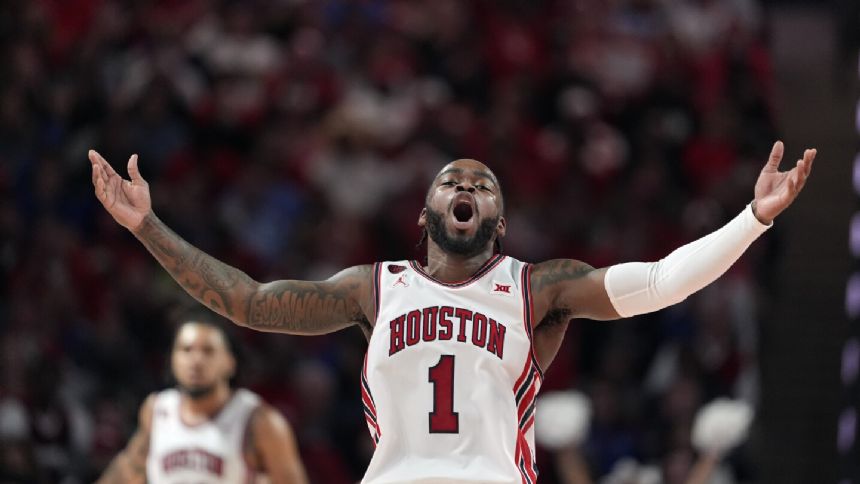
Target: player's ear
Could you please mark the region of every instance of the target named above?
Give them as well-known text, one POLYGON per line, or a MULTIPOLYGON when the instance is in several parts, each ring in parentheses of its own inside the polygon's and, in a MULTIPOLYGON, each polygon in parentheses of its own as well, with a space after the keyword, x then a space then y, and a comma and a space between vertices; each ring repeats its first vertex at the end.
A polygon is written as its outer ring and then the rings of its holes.
POLYGON ((421 210, 421 211, 418 218, 417 225, 420 227, 425 227, 426 225, 426 217, 427 211, 426 207, 421 210))
POLYGON ((502 238, 505 236, 506 232, 506 221, 504 217, 500 215, 496 230, 497 232, 497 236, 498 238, 502 238))

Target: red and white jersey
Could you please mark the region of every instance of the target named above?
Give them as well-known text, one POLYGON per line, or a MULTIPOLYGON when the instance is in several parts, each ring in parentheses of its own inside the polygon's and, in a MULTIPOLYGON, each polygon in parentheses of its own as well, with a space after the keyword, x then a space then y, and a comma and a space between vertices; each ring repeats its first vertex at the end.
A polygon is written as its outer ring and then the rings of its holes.
POLYGON ((153 410, 149 454, 147 460, 147 482, 153 484, 225 484, 241 484, 253 482, 254 474, 247 466, 243 452, 243 443, 250 416, 260 403, 259 397, 250 391, 238 389, 214 419, 195 425, 190 425, 183 422, 180 415, 180 392, 174 388, 156 394, 153 410))
POLYGON ((430 276, 414 261, 385 262, 374 265, 374 284, 377 312, 361 379, 365 415, 376 449, 362 482, 372 484, 405 483, 535 483, 537 477, 533 439, 534 401, 543 377, 534 355, 531 337, 532 311, 529 290, 530 265, 508 257, 496 254, 469 279, 458 283, 443 283, 430 276))

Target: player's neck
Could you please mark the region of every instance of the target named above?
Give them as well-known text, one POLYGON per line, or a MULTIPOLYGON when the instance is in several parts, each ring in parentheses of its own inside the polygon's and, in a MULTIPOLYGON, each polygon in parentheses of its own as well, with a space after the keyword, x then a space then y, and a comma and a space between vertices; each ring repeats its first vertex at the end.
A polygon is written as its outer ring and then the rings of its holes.
POLYGON ((449 253, 444 251, 436 244, 431 241, 428 244, 428 254, 426 272, 437 280, 448 283, 453 283, 463 281, 468 279, 484 265, 494 254, 492 243, 484 250, 476 255, 469 257, 449 253))
POLYGON ((194 420, 198 419, 203 420, 213 418, 226 404, 232 395, 232 389, 227 385, 217 385, 213 392, 199 399, 193 399, 183 393, 182 400, 182 404, 184 416, 194 420))

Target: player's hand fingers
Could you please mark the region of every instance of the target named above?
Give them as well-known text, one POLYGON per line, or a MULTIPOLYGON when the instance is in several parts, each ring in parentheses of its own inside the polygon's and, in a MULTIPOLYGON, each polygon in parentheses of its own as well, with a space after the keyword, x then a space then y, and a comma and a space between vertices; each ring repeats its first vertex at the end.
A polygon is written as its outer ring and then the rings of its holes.
POLYGON ((784 153, 784 146, 782 141, 776 141, 774 144, 767 163, 765 169, 769 171, 777 171, 778 168, 784 153))
POLYGON ((806 182, 807 177, 806 172, 806 168, 804 164, 804 160, 799 160, 796 170, 797 171, 796 180, 796 186, 798 194, 802 190, 806 182))
POLYGON ((109 163, 96 151, 91 149, 88 153, 90 160, 94 163, 98 163, 104 170, 105 176, 110 176, 117 175, 115 171, 109 163))
POLYGON ((789 202, 793 199, 796 192, 796 182, 792 176, 788 176, 786 180, 786 189, 784 193, 784 201, 789 202))
POLYGON ((129 159, 127 166, 128 172, 132 182, 135 183, 145 183, 145 181, 141 175, 139 171, 138 164, 138 154, 133 154, 129 159))
POLYGON ((817 149, 809 149, 805 151, 804 156, 805 175, 808 177, 811 172, 812 166, 814 162, 815 158, 817 154, 817 149))
POLYGON ((789 181, 789 192, 792 197, 796 196, 799 191, 801 182, 800 178, 801 170, 798 168, 794 168, 788 173, 789 181))
POLYGON ((107 202, 106 201, 106 185, 105 180, 101 172, 102 170, 100 166, 95 168, 99 173, 95 180, 95 192, 97 199, 103 203, 107 202))

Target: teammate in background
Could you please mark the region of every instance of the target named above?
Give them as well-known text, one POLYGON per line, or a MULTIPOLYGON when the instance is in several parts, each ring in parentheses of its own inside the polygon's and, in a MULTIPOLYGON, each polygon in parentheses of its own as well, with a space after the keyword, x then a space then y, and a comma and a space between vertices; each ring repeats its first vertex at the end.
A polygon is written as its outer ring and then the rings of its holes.
POLYGON ((218 326, 213 315, 200 310, 184 315, 175 335, 171 357, 171 368, 177 387, 149 395, 140 408, 138 428, 123 451, 116 456, 97 484, 122 483, 178 484, 192 482, 202 484, 238 484, 270 482, 276 484, 303 484, 307 482, 292 430, 280 413, 260 400, 258 396, 248 390, 231 388, 229 382, 235 371, 235 358, 223 329, 218 326))
POLYGON ((368 426, 377 446, 363 481, 370 483, 437 482, 536 483, 537 471, 534 461, 534 403, 544 372, 556 354, 571 318, 609 320, 655 311, 681 301, 720 276, 798 195, 811 171, 815 150, 808 150, 789 172, 778 172, 784 145, 777 141, 757 181, 752 203, 724 227, 676 250, 658 262, 620 264, 598 270, 578 260, 565 259, 529 264, 502 255, 498 243, 507 230, 501 188, 495 175, 478 160, 460 159, 445 166, 432 182, 417 222, 427 236, 427 266, 414 261, 385 262, 348 268, 322 282, 286 280, 262 283, 198 250, 165 226, 152 211, 149 187, 139 172, 136 154, 128 161, 129 180, 123 180, 97 152, 89 151, 95 195, 117 222, 129 229, 189 294, 239 325, 263 331, 305 335, 323 334, 358 325, 370 341, 361 377, 362 399, 368 426))

